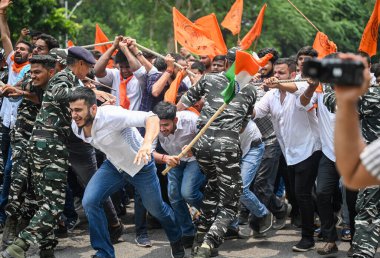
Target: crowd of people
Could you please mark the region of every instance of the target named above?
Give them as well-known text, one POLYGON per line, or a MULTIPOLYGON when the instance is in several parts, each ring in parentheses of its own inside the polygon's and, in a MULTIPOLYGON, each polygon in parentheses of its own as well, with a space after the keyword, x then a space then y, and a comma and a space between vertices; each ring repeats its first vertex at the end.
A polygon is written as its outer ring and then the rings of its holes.
POLYGON ((318 52, 309 46, 302 47, 294 56, 282 57, 275 48, 264 48, 253 54, 254 58, 267 61, 247 85, 239 85, 239 91, 186 155, 178 156, 225 102, 221 92, 231 83, 224 73, 233 65, 239 46, 229 49, 227 55, 193 55, 183 47, 179 54, 171 53, 162 58, 140 50, 133 38, 118 35, 105 53, 76 46, 64 50, 54 37, 44 32, 23 30, 17 42, 13 46, 6 16, 8 5, 2 4, 0 8, 0 29, 2 45, 0 69, 2 103, 0 113, 1 123, 2 184, 0 200, 0 219, 2 258, 23 258, 31 245, 38 245, 40 258, 55 257, 54 252, 59 240, 80 223, 76 208, 82 204, 87 219, 91 245, 96 252, 92 257, 115 258, 114 245, 125 231, 119 216, 125 215, 125 206, 129 198, 134 198, 135 241, 138 246, 151 248, 147 225, 149 219, 163 228, 170 243, 172 258, 185 258, 185 249, 191 248, 193 258, 218 257, 218 248, 227 238, 265 237, 267 230, 283 230, 290 218, 290 225, 301 229, 299 242, 291 248, 295 252, 307 252, 315 249, 316 239, 325 243, 317 252, 322 256, 338 252, 337 240, 350 241, 349 257, 374 257, 378 246, 380 230, 380 199, 378 155, 378 135, 380 131, 380 64, 371 64, 371 58, 364 53, 346 57, 333 53, 324 58, 355 58, 364 62, 365 83, 371 86, 355 89, 356 94, 349 94, 340 88, 304 77, 303 65, 306 60, 318 57, 318 52), (342 177, 345 172, 344 181, 351 187, 361 187, 360 191, 345 188, 342 177), (358 112, 359 120, 344 121, 347 116, 355 117, 358 112), (166 176, 161 173, 167 166, 173 167, 166 176), (357 143, 356 149, 350 147, 350 138, 357 143), (343 133, 334 134, 335 123, 343 133), (241 225, 248 225, 252 231, 241 230, 241 225), (338 233, 337 224, 343 225, 338 233), (373 170, 373 175, 363 174, 373 170))

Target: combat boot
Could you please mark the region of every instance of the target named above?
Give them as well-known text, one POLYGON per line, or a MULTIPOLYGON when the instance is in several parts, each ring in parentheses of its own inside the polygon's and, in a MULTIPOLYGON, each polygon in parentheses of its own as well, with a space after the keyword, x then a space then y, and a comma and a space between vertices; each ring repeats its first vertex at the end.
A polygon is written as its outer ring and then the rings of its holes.
POLYGON ((2 257, 7 258, 25 258, 26 256, 26 251, 28 250, 29 246, 25 241, 19 238, 16 238, 12 245, 9 246, 1 253, 2 257))
POLYGON ((40 252, 40 258, 55 258, 54 251, 54 249, 41 249, 40 252))
MULTIPOLYGON (((200 249, 200 248, 203 242, 204 238, 206 234, 206 233, 201 232, 197 232, 194 239, 193 246, 191 251, 191 255, 194 256, 201 250, 204 248, 200 249)), ((212 248, 208 251, 210 251, 209 257, 214 257, 218 256, 218 249, 216 248, 212 248)))
POLYGON ((2 240, 2 250, 5 250, 8 246, 12 244, 17 235, 16 232, 17 222, 18 222, 16 217, 14 216, 8 216, 5 223, 2 240))

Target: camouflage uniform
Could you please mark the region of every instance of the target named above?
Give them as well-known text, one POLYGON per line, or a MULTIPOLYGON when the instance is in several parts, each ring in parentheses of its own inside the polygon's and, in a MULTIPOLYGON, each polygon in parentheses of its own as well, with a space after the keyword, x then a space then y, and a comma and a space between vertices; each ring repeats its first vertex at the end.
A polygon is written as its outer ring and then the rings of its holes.
MULTIPOLYGON (((24 98, 18 108, 18 114, 15 126, 11 132, 12 160, 12 177, 8 204, 6 208, 6 212, 8 216, 15 216, 18 220, 21 216, 26 219, 30 219, 34 215, 33 212, 35 209, 34 205, 35 205, 33 190, 31 186, 31 176, 29 163, 27 157, 27 151, 26 151, 36 117, 40 109, 41 105, 24 98)), ((43 90, 32 86, 30 72, 28 72, 20 85, 22 90, 25 90, 36 93, 40 100, 42 100, 43 90)))
POLYGON ((67 102, 68 95, 72 88, 79 85, 79 81, 70 69, 66 69, 58 73, 50 80, 42 101, 42 108, 37 116, 27 151, 32 173, 32 180, 35 190, 38 209, 28 225, 24 230, 20 232, 19 237, 30 244, 35 244, 39 243, 41 249, 51 249, 55 247, 57 242, 53 237, 53 230, 61 213, 64 209, 65 197, 65 191, 67 183, 68 159, 68 151, 64 141, 68 138, 71 132, 71 118, 68 101, 67 102))
MULTIPOLYGON (((359 191, 356 203, 355 232, 353 235, 352 245, 354 253, 354 257, 374 257, 377 249, 380 238, 380 187, 369 187, 359 191)), ((358 106, 358 110, 360 119, 362 134, 367 143, 372 142, 378 138, 380 134, 380 88, 376 86, 373 86, 368 89, 368 92, 359 99, 358 106)), ((325 95, 324 102, 327 107, 331 112, 335 112, 336 106, 336 99, 334 91, 331 91, 325 95)))
MULTIPOLYGON (((242 189, 242 182, 239 165, 241 157, 241 153, 239 137, 239 133, 243 127, 247 124, 252 114, 253 107, 256 99, 256 92, 253 87, 247 86, 242 89, 229 104, 226 108, 212 124, 206 132, 193 147, 193 151, 202 170, 206 175, 208 182, 205 189, 203 202, 201 209, 200 225, 198 227, 198 233, 202 232, 206 233, 204 240, 209 246, 216 248, 223 242, 223 237, 227 230, 227 227, 230 223, 235 218, 238 211, 239 200, 242 189)), ((221 93, 228 85, 228 80, 222 72, 217 74, 207 74, 201 78, 195 86, 190 88, 186 94, 181 98, 182 103, 187 106, 191 106, 203 96, 205 96, 205 103, 198 121, 199 128, 203 127, 220 106, 224 103, 221 93)))

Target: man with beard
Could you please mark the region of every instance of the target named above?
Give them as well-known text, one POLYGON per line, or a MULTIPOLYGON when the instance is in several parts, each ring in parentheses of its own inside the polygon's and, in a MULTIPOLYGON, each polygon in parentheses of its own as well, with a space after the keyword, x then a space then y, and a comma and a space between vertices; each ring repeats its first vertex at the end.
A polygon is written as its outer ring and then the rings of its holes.
POLYGON ((102 206, 104 200, 123 186, 127 179, 140 194, 144 205, 150 213, 159 220, 166 233, 171 245, 173 258, 184 258, 185 252, 181 240, 181 230, 176 224, 173 211, 161 198, 160 188, 155 165, 152 159, 152 145, 159 132, 159 118, 151 112, 130 111, 117 106, 107 106, 97 107, 95 95, 92 91, 86 88, 77 88, 70 96, 69 102, 73 121, 72 126, 73 132, 79 137, 107 155, 107 159, 92 178, 87 186, 83 199, 83 204, 89 223, 94 223, 99 232, 95 247, 97 251, 95 257, 115 257, 114 249, 104 232, 107 231, 107 221, 102 206), (145 138, 140 136, 136 127, 146 127, 145 138))
POLYGON ((13 243, 1 254, 5 257, 24 257, 26 252, 29 248, 30 244, 39 244, 41 248, 46 250, 44 254, 48 257, 54 257, 54 248, 58 243, 54 236, 53 230, 56 224, 58 218, 63 209, 65 201, 65 192, 67 181, 68 159, 68 150, 66 145, 71 133, 70 122, 70 113, 68 105, 68 95, 72 89, 79 86, 79 79, 84 79, 89 72, 91 67, 96 61, 88 50, 78 47, 73 47, 68 50, 67 64, 67 68, 54 76, 50 81, 42 101, 42 107, 35 121, 31 137, 29 141, 27 150, 33 176, 32 181, 35 191, 37 203, 37 211, 30 221, 29 225, 21 231, 13 243))
POLYGON ((205 68, 206 68, 205 73, 207 73, 211 72, 212 56, 204 55, 200 55, 200 62, 204 64, 205 68))

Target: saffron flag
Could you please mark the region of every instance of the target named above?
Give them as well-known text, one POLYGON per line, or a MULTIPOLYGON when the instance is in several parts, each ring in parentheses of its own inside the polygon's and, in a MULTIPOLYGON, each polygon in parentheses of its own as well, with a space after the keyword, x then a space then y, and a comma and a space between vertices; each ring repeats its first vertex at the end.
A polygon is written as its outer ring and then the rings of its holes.
POLYGON ((227 48, 225 43, 216 17, 214 13, 212 13, 208 15, 200 18, 195 21, 194 23, 204 29, 206 36, 210 39, 214 41, 214 50, 215 54, 221 55, 225 55, 227 52, 227 48))
POLYGON ((243 11, 243 0, 236 0, 234 4, 232 6, 230 10, 225 17, 221 24, 223 27, 231 31, 233 35, 240 33, 241 27, 241 23, 243 11))
MULTIPOLYGON (((109 40, 108 38, 103 32, 98 24, 96 24, 95 40, 95 44, 103 43, 105 42, 109 42, 109 40)), ((97 46, 94 47, 94 49, 100 51, 102 54, 106 52, 108 48, 113 44, 111 42, 109 45, 97 46)))
POLYGON ((240 43, 240 46, 242 50, 246 50, 249 49, 252 44, 261 34, 264 16, 267 5, 268 4, 264 4, 257 18, 255 23, 248 33, 245 36, 240 43))
POLYGON ((337 48, 336 44, 328 39, 327 35, 321 32, 317 32, 313 45, 313 49, 315 49, 318 53, 318 58, 322 58, 329 54, 334 53, 337 51, 337 48))
POLYGON ((236 58, 234 63, 226 73, 226 77, 227 77, 229 81, 229 85, 227 87, 222 93, 223 99, 224 97, 224 102, 228 104, 233 98, 237 92, 248 83, 255 74, 259 71, 260 67, 265 66, 268 62, 273 56, 271 53, 266 54, 264 57, 259 60, 257 60, 250 54, 246 52, 242 51, 236 51, 236 58))
POLYGON ((75 46, 72 40, 68 40, 67 43, 67 47, 69 48, 75 46))
POLYGON ((374 9, 370 18, 364 30, 360 44, 359 49, 359 51, 361 51, 365 52, 371 56, 376 55, 377 49, 378 32, 379 26, 380 3, 378 0, 377 0, 375 4, 374 9))
POLYGON ((180 44, 191 52, 198 55, 216 55, 214 52, 215 43, 206 36, 206 33, 203 28, 193 23, 182 14, 173 6, 173 17, 174 33, 175 41, 178 41, 180 44))

